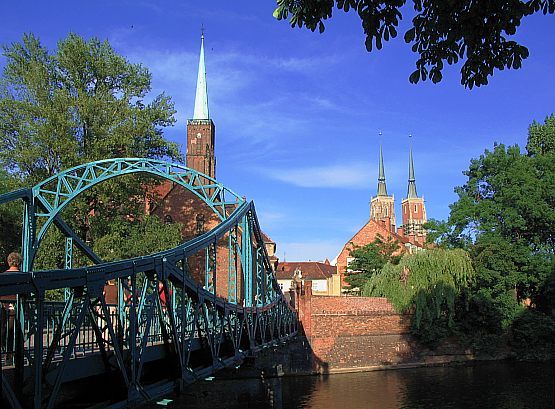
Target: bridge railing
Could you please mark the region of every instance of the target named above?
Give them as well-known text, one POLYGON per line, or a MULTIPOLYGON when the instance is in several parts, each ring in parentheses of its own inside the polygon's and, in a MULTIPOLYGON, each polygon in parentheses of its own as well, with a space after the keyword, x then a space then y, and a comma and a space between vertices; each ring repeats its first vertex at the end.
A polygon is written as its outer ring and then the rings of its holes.
POLYGON ((240 362, 245 356, 267 346, 277 344, 296 334, 298 319, 281 292, 271 268, 253 202, 247 202, 210 178, 178 165, 142 159, 115 159, 83 165, 64 172, 34 187, 0 196, 0 203, 20 199, 24 200, 23 273, 0 273, 0 297, 15 296, 13 312, 1 318, 0 327, 8 342, 2 344, 2 393, 13 407, 30 406, 49 409, 55 406, 63 383, 72 376, 67 369, 71 362, 82 360, 81 370, 87 368, 86 360, 100 358, 107 373, 115 372, 120 375, 130 401, 150 398, 154 392, 144 375, 150 359, 166 359, 168 372, 185 384, 207 376, 220 368, 240 362), (220 223, 211 230, 175 248, 146 256, 106 263, 101 260, 60 217, 61 210, 76 196, 88 188, 112 177, 135 172, 144 172, 164 177, 190 190, 219 214, 220 223), (77 267, 71 265, 71 252, 66 253, 66 268, 34 272, 32 266, 42 238, 50 223, 54 225, 66 236, 66 251, 76 245, 96 265, 77 267), (44 298, 49 290, 65 290, 66 302, 50 302, 44 298), (191 274, 191 262, 205 260, 202 283, 191 274), (118 286, 118 303, 108 303, 104 291, 108 284, 118 286), (217 291, 221 271, 228 275, 227 298, 217 291), (223 268, 217 256, 222 243, 227 251, 223 268), (9 353, 13 344, 13 366, 9 353))

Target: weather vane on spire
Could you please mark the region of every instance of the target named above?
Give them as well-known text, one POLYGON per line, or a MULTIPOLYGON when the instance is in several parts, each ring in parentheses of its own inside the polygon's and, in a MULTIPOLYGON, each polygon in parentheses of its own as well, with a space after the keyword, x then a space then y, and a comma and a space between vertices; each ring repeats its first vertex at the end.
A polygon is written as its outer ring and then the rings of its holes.
POLYGON ((205 29, 203 24, 201 24, 201 38, 204 39, 204 37, 205 29))

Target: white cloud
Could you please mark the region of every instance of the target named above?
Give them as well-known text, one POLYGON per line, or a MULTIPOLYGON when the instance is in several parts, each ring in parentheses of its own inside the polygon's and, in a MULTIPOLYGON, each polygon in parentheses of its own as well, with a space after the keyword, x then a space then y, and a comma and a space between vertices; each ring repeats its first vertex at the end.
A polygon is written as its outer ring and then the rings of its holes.
POLYGON ((274 226, 280 226, 287 217, 283 212, 275 211, 261 210, 263 211, 257 211, 258 218, 261 226, 266 229, 270 228, 274 226))
POLYGON ((261 170, 270 178, 301 187, 309 188, 357 188, 368 189, 368 181, 375 178, 374 173, 370 171, 368 164, 356 163, 349 163, 351 164, 310 167, 293 167, 285 169, 269 169, 261 170))
POLYGON ((327 258, 331 261, 339 252, 344 244, 336 240, 311 240, 313 241, 295 242, 277 242, 277 254, 281 261, 323 261, 327 258))

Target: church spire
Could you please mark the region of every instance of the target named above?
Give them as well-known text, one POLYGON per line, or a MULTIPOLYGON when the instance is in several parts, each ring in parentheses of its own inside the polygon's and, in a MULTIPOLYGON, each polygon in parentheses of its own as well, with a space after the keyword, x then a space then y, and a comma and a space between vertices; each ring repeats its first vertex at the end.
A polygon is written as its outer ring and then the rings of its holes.
POLYGON ((204 58, 204 32, 201 35, 201 46, 199 64, 198 72, 196 93, 194 110, 193 119, 199 119, 204 120, 209 119, 208 100, 207 90, 206 75, 205 63, 204 58))
POLYGON ((187 121, 187 144, 186 163, 188 167, 215 179, 216 169, 215 144, 215 126, 209 115, 205 65, 204 56, 204 32, 201 33, 201 44, 199 64, 197 84, 195 101, 193 118, 187 121))
POLYGON ((408 185, 407 198, 416 198, 418 197, 416 187, 414 172, 413 157, 412 152, 412 148, 410 148, 409 153, 409 170, 408 185))
POLYGON ((384 168, 383 157, 382 147, 380 145, 379 167, 378 183, 377 196, 388 196, 387 192, 385 174, 384 168))

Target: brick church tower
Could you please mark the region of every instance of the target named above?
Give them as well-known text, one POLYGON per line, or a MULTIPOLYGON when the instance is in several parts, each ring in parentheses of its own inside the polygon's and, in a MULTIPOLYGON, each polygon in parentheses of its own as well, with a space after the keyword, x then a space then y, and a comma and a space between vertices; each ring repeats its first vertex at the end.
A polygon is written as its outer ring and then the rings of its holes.
POLYGON ((404 236, 414 243, 425 244, 426 232, 423 226, 427 221, 426 211, 423 197, 418 197, 415 180, 412 149, 409 150, 409 173, 407 197, 402 200, 402 218, 403 222, 402 226, 399 230, 399 234, 404 236))
MULTIPOLYGON (((207 85, 204 52, 204 35, 202 35, 194 110, 192 117, 187 122, 186 166, 190 168, 214 178, 216 173, 215 144, 215 126, 209 115, 207 85)), ((184 241, 190 240, 212 229, 220 223, 220 219, 209 206, 190 191, 170 182, 166 182, 159 186, 156 193, 159 197, 150 207, 150 212, 168 223, 178 222, 183 226, 182 233, 184 241)), ((227 253, 227 238, 217 243, 217 255, 218 259, 216 295, 223 297, 228 297, 228 267, 229 257, 227 253)), ((189 271, 194 280, 208 288, 211 284, 205 274, 205 253, 200 252, 188 258, 189 271)), ((240 282, 236 286, 240 292, 240 282)))
POLYGON ((380 147, 378 183, 377 195, 371 199, 370 208, 370 219, 378 222, 384 226, 389 231, 395 232, 395 227, 394 196, 388 196, 387 191, 383 159, 382 147, 380 147))
POLYGON ((209 176, 215 178, 216 165, 215 150, 215 126, 209 115, 205 62, 204 61, 204 34, 201 37, 201 46, 198 73, 195 102, 193 118, 187 121, 187 136, 186 163, 187 167, 196 170, 209 176))

